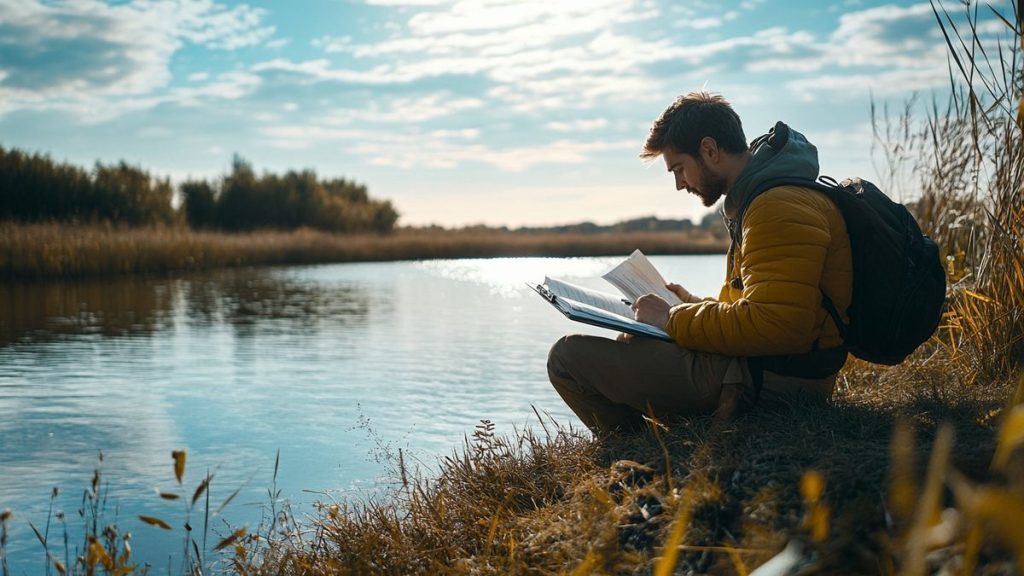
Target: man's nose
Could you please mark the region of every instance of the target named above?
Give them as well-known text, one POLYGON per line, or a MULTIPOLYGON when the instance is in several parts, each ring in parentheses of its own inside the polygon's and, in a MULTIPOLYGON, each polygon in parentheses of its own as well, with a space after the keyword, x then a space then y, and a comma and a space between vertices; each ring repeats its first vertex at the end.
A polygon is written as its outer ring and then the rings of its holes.
POLYGON ((676 173, 675 178, 676 187, 677 191, 681 191, 688 188, 688 184, 681 174, 676 173))

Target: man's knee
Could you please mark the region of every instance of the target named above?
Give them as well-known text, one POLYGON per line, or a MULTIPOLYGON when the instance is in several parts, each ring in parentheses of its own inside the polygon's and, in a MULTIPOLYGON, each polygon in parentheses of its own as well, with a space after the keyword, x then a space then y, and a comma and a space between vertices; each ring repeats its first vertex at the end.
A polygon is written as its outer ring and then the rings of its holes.
POLYGON ((587 342, 594 337, 576 334, 561 337, 554 343, 549 351, 547 365, 549 373, 565 375, 571 372, 571 367, 579 362, 587 353, 587 342))
POLYGON ((571 351, 572 345, 569 340, 571 336, 565 336, 556 340, 549 350, 547 362, 547 367, 549 375, 565 375, 565 361, 567 357, 571 356, 571 351))

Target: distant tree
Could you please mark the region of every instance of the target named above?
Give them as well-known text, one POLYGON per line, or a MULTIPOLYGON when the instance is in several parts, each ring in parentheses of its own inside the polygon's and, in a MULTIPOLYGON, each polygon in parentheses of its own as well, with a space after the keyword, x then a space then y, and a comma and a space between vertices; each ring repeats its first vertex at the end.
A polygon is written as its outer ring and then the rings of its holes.
POLYGON ((181 184, 179 188, 183 198, 182 207, 187 222, 190 227, 198 229, 213 228, 217 223, 217 202, 215 190, 211 184, 205 181, 190 181, 181 184))
MULTIPOLYGON (((212 195, 215 205, 215 223, 218 228, 236 231, 266 228, 289 229, 308 227, 339 233, 364 232, 387 233, 393 231, 399 215, 390 202, 370 199, 365 186, 343 179, 320 180, 313 170, 289 171, 282 175, 267 173, 258 176, 250 163, 237 155, 233 159, 231 171, 222 181, 218 193, 206 194, 207 199, 212 195)), ((212 184, 206 184, 211 191, 217 190, 212 184)))
POLYGON ((174 222, 176 217, 171 201, 173 190, 168 180, 155 179, 147 172, 123 162, 109 166, 97 163, 92 172, 66 163, 55 162, 48 155, 30 154, 15 149, 7 150, 0 147, 0 218, 21 221, 102 221, 131 225, 142 225, 174 222))
POLYGON ((728 228, 721 213, 717 211, 710 211, 701 219, 700 228, 709 231, 716 239, 723 239, 728 237, 729 233, 728 228))
POLYGON ((174 190, 168 179, 154 178, 149 172, 125 162, 107 165, 97 162, 91 172, 69 164, 55 162, 47 156, 0 148, 0 218, 21 221, 102 221, 136 226, 185 222, 192 227, 238 231, 268 228, 283 229, 311 227, 333 232, 392 232, 400 216, 391 203, 370 198, 366 186, 341 178, 321 181, 313 170, 289 171, 281 175, 271 173, 257 174, 250 163, 236 154, 233 158, 230 172, 218 181, 188 180, 178 188, 183 201, 180 211, 175 210, 171 202, 174 190))

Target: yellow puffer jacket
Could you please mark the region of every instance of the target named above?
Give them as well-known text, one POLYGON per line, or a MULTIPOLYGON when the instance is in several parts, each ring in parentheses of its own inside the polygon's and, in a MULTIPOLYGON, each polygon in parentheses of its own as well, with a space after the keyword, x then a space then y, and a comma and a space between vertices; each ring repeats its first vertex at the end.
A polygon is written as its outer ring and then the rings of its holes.
POLYGON ((810 352, 816 341, 821 350, 841 345, 838 329, 822 304, 822 290, 830 297, 846 322, 845 313, 852 299, 852 264, 849 240, 843 218, 837 207, 822 193, 795 186, 780 186, 762 194, 750 203, 742 219, 742 245, 733 248, 732 264, 718 298, 678 305, 671 310, 667 330, 680 346, 693 350, 736 356, 761 356, 810 352), (742 280, 742 289, 734 286, 737 278, 742 280))

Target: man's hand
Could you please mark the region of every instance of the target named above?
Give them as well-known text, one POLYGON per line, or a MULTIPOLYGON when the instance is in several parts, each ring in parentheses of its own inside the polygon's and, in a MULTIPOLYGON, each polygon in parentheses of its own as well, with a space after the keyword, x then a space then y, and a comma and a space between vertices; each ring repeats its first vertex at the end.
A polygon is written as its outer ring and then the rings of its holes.
POLYGON ((632 306, 636 320, 656 327, 665 330, 668 322, 670 306, 665 300, 654 294, 648 294, 639 298, 632 306))
POLYGON ((691 302, 695 299, 692 294, 688 292, 685 288, 678 284, 674 283, 667 283, 665 287, 672 292, 683 302, 691 302))

